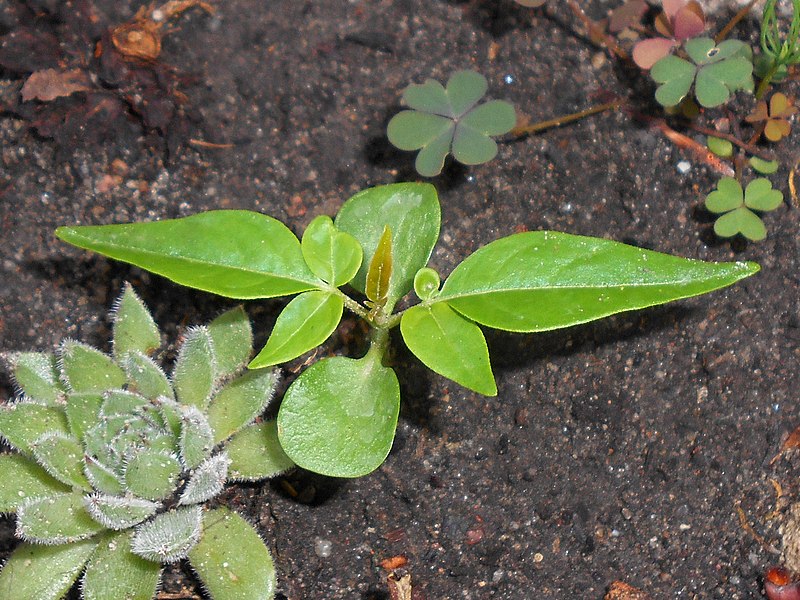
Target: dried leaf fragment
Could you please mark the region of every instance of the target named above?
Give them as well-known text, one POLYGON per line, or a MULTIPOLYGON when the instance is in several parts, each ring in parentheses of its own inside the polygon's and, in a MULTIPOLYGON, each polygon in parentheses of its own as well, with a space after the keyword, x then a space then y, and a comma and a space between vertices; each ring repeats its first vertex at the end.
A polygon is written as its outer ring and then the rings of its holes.
POLYGON ((607 593, 604 598, 604 600, 651 600, 651 597, 646 593, 622 581, 615 581, 610 585, 607 593))
POLYGON ((411 574, 406 574, 399 578, 393 573, 387 577, 387 584, 389 588, 390 600, 412 600, 411 574))
POLYGON ((31 74, 21 89, 21 94, 23 101, 37 100, 48 102, 60 97, 65 97, 77 92, 88 91, 92 89, 89 74, 81 69, 73 69, 66 71, 60 71, 56 69, 45 69, 31 74))

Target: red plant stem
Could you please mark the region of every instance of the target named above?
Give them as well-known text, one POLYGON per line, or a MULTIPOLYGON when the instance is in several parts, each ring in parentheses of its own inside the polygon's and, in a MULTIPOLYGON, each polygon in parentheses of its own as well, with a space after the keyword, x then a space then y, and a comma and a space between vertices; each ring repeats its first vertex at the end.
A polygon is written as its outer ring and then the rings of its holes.
POLYGON ((775 160, 774 154, 760 149, 749 142, 742 141, 734 135, 707 128, 693 123, 689 123, 689 127, 693 130, 703 134, 727 140, 755 156, 764 160, 775 160))
POLYGON ((743 19, 747 16, 752 8, 759 0, 751 0, 748 4, 738 11, 732 18, 714 38, 715 43, 718 44, 727 38, 732 29, 743 19))
POLYGON ((693 154, 697 159, 703 162, 719 173, 726 176, 733 177, 735 172, 731 165, 724 161, 719 157, 708 150, 708 148, 700 144, 689 137, 676 131, 669 126, 664 119, 650 117, 643 115, 638 115, 638 117, 662 132, 664 136, 680 148, 687 150, 693 154))
POLYGON ((578 19, 581 20, 588 32, 590 40, 596 43, 600 43, 606 47, 612 54, 625 61, 629 61, 630 57, 625 50, 621 48, 614 37, 606 34, 603 30, 596 22, 589 18, 583 9, 576 0, 567 0, 567 4, 578 19))

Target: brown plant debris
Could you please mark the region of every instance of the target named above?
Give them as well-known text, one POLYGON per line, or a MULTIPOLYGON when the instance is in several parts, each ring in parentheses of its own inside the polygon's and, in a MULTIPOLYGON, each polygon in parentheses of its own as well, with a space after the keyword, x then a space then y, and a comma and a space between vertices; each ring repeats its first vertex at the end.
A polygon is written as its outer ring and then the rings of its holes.
POLYGON ((388 576, 387 581, 388 589, 389 587, 390 600, 412 600, 411 574, 406 574, 399 578, 393 573, 388 576))
POLYGON ((615 581, 610 585, 607 593, 604 598, 604 600, 651 600, 651 597, 646 593, 622 581, 615 581))

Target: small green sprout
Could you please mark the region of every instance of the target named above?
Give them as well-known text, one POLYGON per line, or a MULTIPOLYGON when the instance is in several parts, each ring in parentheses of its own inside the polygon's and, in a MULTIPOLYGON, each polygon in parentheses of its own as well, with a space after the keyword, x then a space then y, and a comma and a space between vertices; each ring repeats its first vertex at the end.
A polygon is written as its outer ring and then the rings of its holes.
POLYGON ((770 175, 776 173, 780 166, 778 160, 766 160, 753 155, 748 161, 751 167, 757 172, 766 175, 770 175))
POLYGON ((760 36, 760 45, 763 53, 757 62, 757 73, 762 79, 756 93, 757 98, 762 98, 772 80, 783 80, 788 75, 788 66, 800 63, 800 0, 792 0, 793 12, 788 31, 782 28, 777 12, 777 0, 767 0, 763 9, 760 36))
POLYGON ((704 107, 714 107, 724 104, 737 89, 752 89, 752 62, 749 56, 749 46, 738 40, 727 40, 716 46, 713 39, 704 37, 688 40, 683 47, 692 62, 674 55, 666 56, 654 64, 650 72, 653 79, 660 84, 656 92, 656 100, 665 107, 677 106, 689 93, 694 83, 696 100, 704 107))
POLYGON ((716 155, 725 158, 730 158, 733 154, 733 146, 732 142, 726 139, 713 136, 709 136, 707 139, 707 148, 716 155))
POLYGON ((227 481, 254 481, 276 475, 294 466, 278 445, 276 422, 255 422, 274 395, 278 377, 275 370, 242 373, 251 353, 252 334, 249 321, 241 307, 225 313, 206 326, 187 329, 171 378, 149 357, 161 344, 161 336, 148 311, 131 287, 127 285, 113 312, 113 356, 71 339, 62 343, 56 356, 43 353, 13 353, 6 357, 22 398, 0 407, 0 435, 17 452, 0 454, 0 511, 17 513, 17 536, 23 540, 0 571, 0 596, 5 600, 59 600, 82 574, 81 593, 85 600, 150 600, 156 595, 163 564, 187 559, 213 599, 267 600, 273 597, 275 574, 270 554, 257 532, 241 517, 225 508, 203 509, 203 505, 221 492, 227 481))
POLYGON ((516 332, 546 331, 587 322, 624 311, 648 307, 722 288, 758 271, 754 263, 710 263, 671 256, 607 240, 546 231, 518 233, 487 244, 459 263, 444 281, 427 265, 440 231, 440 206, 434 186, 408 182, 363 190, 345 202, 334 221, 321 215, 310 223, 300 242, 284 224, 261 213, 235 210, 212 211, 178 219, 145 223, 59 228, 56 235, 67 242, 155 272, 184 285, 234 298, 251 299, 296 295, 279 316, 264 349, 249 367, 268 367, 309 352, 334 332, 345 307, 366 321, 371 328, 370 347, 363 357, 328 356, 312 364, 289 385, 278 412, 278 437, 283 450, 299 466, 322 474, 341 477, 358 477, 379 468, 391 449, 400 409, 400 387, 394 369, 385 363, 392 328, 398 327, 410 351, 431 370, 483 395, 494 396, 498 392, 481 326, 516 332), (396 313, 393 307, 414 289, 420 302, 396 313), (355 297, 339 289, 346 283, 356 291, 355 297))
POLYGON ((405 89, 402 96, 403 102, 411 109, 402 111, 393 117, 388 124, 387 133, 390 142, 401 150, 420 150, 415 162, 415 168, 422 176, 433 177, 440 173, 447 155, 452 154, 457 161, 467 165, 483 164, 494 158, 498 150, 496 142, 490 137, 508 133, 516 124, 516 114, 513 106, 508 102, 497 100, 478 105, 488 88, 486 77, 474 71, 459 71, 450 76, 446 88, 432 78, 421 84, 412 84, 405 89))
POLYGON ((764 239, 767 234, 766 229, 761 219, 754 211, 765 212, 775 210, 783 201, 783 194, 778 190, 774 190, 770 181, 765 178, 757 178, 750 182, 744 191, 739 181, 731 177, 725 177, 718 182, 717 189, 709 194, 705 201, 706 208, 711 212, 720 215, 715 222, 714 231, 718 236, 726 238, 740 234, 752 241, 759 241, 764 239))

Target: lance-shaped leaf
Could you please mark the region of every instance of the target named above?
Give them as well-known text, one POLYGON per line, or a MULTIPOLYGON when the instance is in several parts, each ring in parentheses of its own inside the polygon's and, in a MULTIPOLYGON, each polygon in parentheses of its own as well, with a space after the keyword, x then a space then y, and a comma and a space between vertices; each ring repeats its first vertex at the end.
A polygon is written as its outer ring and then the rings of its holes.
POLYGON ((28 402, 21 401, 10 404, 0 406, 0 434, 6 442, 14 448, 28 455, 32 454, 32 444, 43 435, 50 432, 69 433, 66 416, 60 408, 45 406, 28 402))
POLYGON ((168 511, 159 515, 152 520, 138 527, 131 542, 131 549, 133 553, 147 560, 158 562, 168 563, 184 559, 200 538, 202 529, 202 511, 200 506, 190 506, 168 511))
POLYGON ((91 517, 106 528, 114 530, 126 529, 142 522, 157 512, 161 505, 157 503, 132 496, 120 496, 95 493, 84 498, 84 502, 87 511, 91 517))
POLYGON ((200 503, 212 498, 221 492, 226 481, 230 460, 224 451, 211 457, 200 465, 193 471, 189 480, 179 499, 178 505, 187 505, 200 503))
POLYGON ((365 293, 369 300, 378 305, 383 306, 387 300, 390 289, 390 281, 393 264, 392 239, 390 227, 386 225, 380 238, 374 254, 371 259, 367 273, 365 293))
POLYGON ((245 366, 252 350, 252 328, 248 317, 243 308, 239 306, 220 315, 207 325, 207 329, 211 339, 216 363, 216 375, 217 379, 231 375, 245 366))
POLYGON ((130 284, 126 283, 123 292, 112 309, 113 319, 113 348, 114 356, 119 359, 129 352, 137 352, 147 355, 160 346, 160 333, 149 311, 135 292, 130 284))
POLYGON ((318 282, 303 260, 299 242, 287 227, 272 217, 249 211, 227 210, 206 212, 184 218, 145 223, 58 228, 56 234, 59 238, 76 246, 133 264, 187 286, 229 297, 243 299, 263 298, 294 294, 318 287, 318 282))
MULTIPOLYGON (((440 221, 440 208, 435 188, 429 184, 419 183, 400 183, 371 188, 358 193, 345 202, 336 218, 336 227, 354 236, 360 243, 365 257, 373 257, 385 227, 388 226, 392 233, 393 263, 386 309, 390 311, 396 302, 412 289, 413 279, 419 269, 426 266, 439 235, 440 221)), ((366 279, 369 262, 365 260, 351 284, 363 294, 366 290, 366 279)))
POLYGON ((335 330, 341 319, 344 305, 342 297, 326 291, 309 291, 296 296, 284 309, 279 316, 265 346, 249 365, 252 370, 286 362, 292 360, 323 343, 335 330))
POLYGON ((158 500, 167 498, 176 488, 178 477, 182 470, 180 462, 177 458, 162 451, 151 449, 145 449, 136 453, 128 460, 125 470, 125 483, 128 490, 140 497, 150 500, 158 500))
POLYGON ((452 272, 436 301, 445 301, 469 319, 494 328, 519 332, 543 331, 583 323, 623 311, 643 308, 712 291, 729 285, 758 271, 758 265, 744 262, 715 263, 686 259, 646 250, 607 240, 553 232, 526 232, 499 239, 473 253, 452 272))
POLYGON ((87 566, 82 581, 82 600, 152 600, 156 595, 162 567, 159 563, 143 559, 131 553, 130 548, 131 532, 124 531, 104 537, 99 543, 87 566))
POLYGON ((206 416, 195 407, 182 407, 182 425, 179 443, 181 459, 186 468, 192 469, 196 467, 209 457, 214 445, 214 434, 206 416))
POLYGON ((126 382, 126 376, 124 372, 109 356, 90 346, 73 340, 67 340, 59 347, 59 364, 61 372, 61 379, 70 391, 77 392, 102 392, 110 389, 121 388, 126 382))
POLYGON ((242 518, 228 509, 218 508, 208 512, 204 520, 204 529, 202 537, 195 547, 188 553, 191 566, 213 598, 245 600, 273 600, 275 587, 275 572, 271 556, 257 532, 242 518))
POLYGON ((170 399, 174 399, 173 389, 165 373, 151 358, 140 352, 134 351, 127 353, 119 362, 127 374, 129 385, 128 389, 137 392, 147 398, 166 397, 170 399))
POLYGON ((5 356, 15 383, 16 383, 27 398, 47 404, 55 404, 57 399, 63 395, 64 389, 58 377, 55 358, 52 354, 31 352, 29 353, 12 353, 5 356))
POLYGON ((46 434, 37 440, 32 446, 33 455, 38 463, 53 477, 65 484, 89 491, 91 486, 83 471, 84 459, 83 449, 79 441, 73 437, 58 433, 51 432, 46 434))
POLYGON ((324 359, 312 365, 297 378, 288 389, 282 402, 278 417, 279 441, 289 457, 301 467, 325 475, 340 477, 356 477, 367 474, 380 466, 391 448, 399 411, 399 385, 394 371, 382 365, 377 352, 373 351, 358 360, 342 357, 324 359))
POLYGON ((45 544, 64 544, 91 537, 105 528, 92 518, 85 508, 82 493, 74 492, 29 500, 18 507, 16 536, 25 540, 45 544))
POLYGON ((214 398, 209 406, 207 413, 208 421, 214 433, 214 445, 226 439, 250 423, 263 412, 273 397, 279 378, 279 371, 272 369, 261 369, 248 372, 224 387, 214 398))
POLYGON ((349 282, 357 273, 362 261, 362 250, 360 245, 354 237, 337 229, 330 217, 321 214, 309 224, 302 237, 301 247, 304 258, 311 271, 319 278, 335 287, 341 286, 349 282))
POLYGON ((104 399, 101 393, 89 393, 72 393, 68 395, 65 411, 69 427, 70 432, 77 437, 80 441, 84 440, 85 433, 99 423, 101 407, 104 401, 104 399))
POLYGON ((0 454, 0 512, 6 513, 15 512, 19 505, 32 498, 39 498, 69 492, 70 488, 52 477, 39 465, 27 458, 19 454, 0 454))
POLYGON ((58 600, 63 598, 83 570, 86 563, 96 547, 97 541, 90 539, 74 543, 53 546, 22 543, 13 553, 0 572, 0 597, 6 600, 58 600))
POLYGON ((445 303, 437 303, 429 306, 417 305, 404 312, 401 321, 401 331, 403 338, 411 352, 433 371, 479 393, 490 396, 496 396, 497 390, 489 360, 488 348, 482 332, 479 327, 456 312, 445 303))
POLYGON ((185 334, 183 343, 179 351, 172 377, 173 386, 179 402, 205 409, 213 391, 217 369, 210 335, 207 327, 191 327, 185 334))
POLYGON ((226 445, 226 452, 231 461, 228 473, 229 479, 239 481, 255 481, 276 476, 294 467, 294 463, 286 454, 281 446, 278 438, 276 421, 267 421, 262 423, 247 427, 235 434, 226 445))

